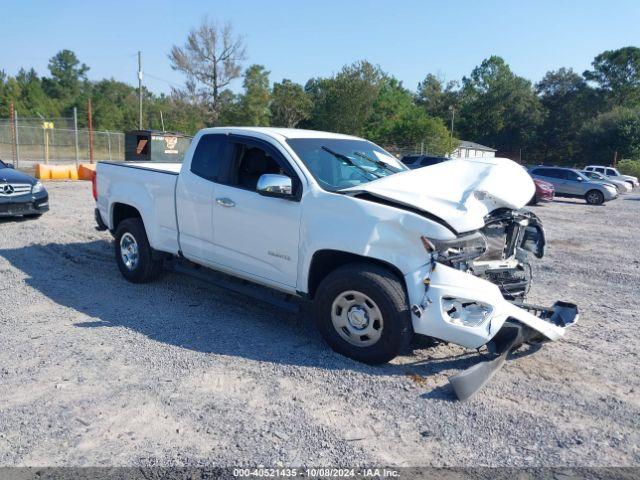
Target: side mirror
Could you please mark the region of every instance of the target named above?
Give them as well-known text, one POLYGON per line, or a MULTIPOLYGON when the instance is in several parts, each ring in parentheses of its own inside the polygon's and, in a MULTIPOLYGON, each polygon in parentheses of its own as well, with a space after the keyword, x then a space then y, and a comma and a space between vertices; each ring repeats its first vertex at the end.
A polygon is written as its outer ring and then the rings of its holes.
POLYGON ((258 180, 256 189, 258 193, 265 196, 280 197, 291 197, 293 194, 292 181, 290 177, 278 174, 262 174, 258 180))
POLYGON ((15 169, 15 167, 13 163, 6 163, 6 167, 11 169, 15 169))

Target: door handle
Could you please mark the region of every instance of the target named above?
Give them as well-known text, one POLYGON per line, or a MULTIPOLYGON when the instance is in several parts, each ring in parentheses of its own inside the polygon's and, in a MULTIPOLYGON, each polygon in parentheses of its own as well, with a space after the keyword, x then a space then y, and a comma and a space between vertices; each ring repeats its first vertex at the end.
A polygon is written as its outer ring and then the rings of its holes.
POLYGON ((233 207, 235 206, 235 202, 228 198, 217 198, 216 200, 216 204, 217 204, 224 207, 233 207))

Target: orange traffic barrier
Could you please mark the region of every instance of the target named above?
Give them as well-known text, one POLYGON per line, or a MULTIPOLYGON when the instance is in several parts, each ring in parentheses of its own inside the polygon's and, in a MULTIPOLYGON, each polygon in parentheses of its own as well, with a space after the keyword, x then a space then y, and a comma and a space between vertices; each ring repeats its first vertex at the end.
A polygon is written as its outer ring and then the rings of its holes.
POLYGON ((81 180, 87 180, 91 181, 93 176, 95 173, 96 164, 80 164, 78 167, 78 178, 81 180))

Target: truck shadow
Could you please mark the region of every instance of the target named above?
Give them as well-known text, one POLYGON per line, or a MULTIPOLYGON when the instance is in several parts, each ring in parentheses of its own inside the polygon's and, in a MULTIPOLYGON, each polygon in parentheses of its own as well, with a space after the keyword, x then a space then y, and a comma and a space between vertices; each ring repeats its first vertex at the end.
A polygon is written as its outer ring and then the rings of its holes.
MULTIPOLYGON (((109 328, 126 328, 140 333, 153 340, 203 353, 239 357, 257 361, 333 370, 350 370, 372 375, 404 375, 415 381, 418 388, 423 386, 421 379, 450 370, 465 369, 481 359, 475 352, 463 353, 462 349, 445 347, 444 358, 422 360, 419 356, 403 358, 404 364, 368 366, 331 352, 313 326, 308 309, 298 316, 272 306, 214 286, 202 283, 185 275, 167 273, 155 283, 142 285, 128 283, 121 276, 114 261, 111 241, 97 240, 87 243, 32 245, 16 249, 0 249, 0 255, 26 275, 25 283, 58 304, 82 313, 85 318, 73 324, 78 328, 101 329, 101 335, 110 335, 109 328)), ((453 393, 448 386, 433 388, 426 396, 443 400, 453 400, 453 393)))

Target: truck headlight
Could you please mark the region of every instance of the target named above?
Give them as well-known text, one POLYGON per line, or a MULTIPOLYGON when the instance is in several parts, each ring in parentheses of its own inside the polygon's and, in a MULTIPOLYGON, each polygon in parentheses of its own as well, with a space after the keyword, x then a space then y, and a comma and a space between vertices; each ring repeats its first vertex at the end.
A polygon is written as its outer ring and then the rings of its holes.
POLYGON ((44 190, 44 187, 40 181, 37 181, 32 187, 31 193, 34 194, 38 193, 44 190))
POLYGON ((437 255, 437 261, 450 263, 453 262, 459 262, 476 258, 484 254, 488 247, 486 238, 481 232, 475 232, 468 235, 460 236, 454 239, 448 240, 440 240, 430 239, 424 236, 420 237, 426 252, 437 255))
POLYGON ((444 297, 441 299, 442 313, 446 320, 453 324, 461 325, 470 327, 474 327, 482 324, 491 316, 493 309, 490 305, 482 302, 453 297, 444 297))

